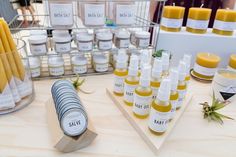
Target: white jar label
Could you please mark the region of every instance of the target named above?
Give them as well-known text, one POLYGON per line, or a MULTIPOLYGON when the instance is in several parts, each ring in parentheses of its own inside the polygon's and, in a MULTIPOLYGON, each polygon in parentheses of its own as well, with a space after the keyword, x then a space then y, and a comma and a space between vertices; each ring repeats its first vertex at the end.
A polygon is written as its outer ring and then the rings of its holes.
POLYGON ((85 25, 97 26, 98 25, 104 25, 105 23, 105 4, 85 4, 84 7, 84 14, 85 25))
POLYGON ((32 54, 37 55, 41 55, 47 53, 47 49, 46 44, 34 45, 36 44, 31 44, 30 46, 30 50, 32 54))
POLYGON ((117 5, 116 8, 116 24, 121 25, 133 25, 135 22, 135 13, 136 9, 135 5, 117 5))
POLYGON ((207 29, 208 28, 209 20, 195 20, 188 18, 187 23, 187 27, 194 29, 207 29))
POLYGON ((112 41, 99 41, 99 49, 102 50, 108 50, 112 48, 112 41))
POLYGON ((77 111, 71 111, 70 113, 65 116, 62 120, 61 124, 64 131, 66 133, 70 135, 75 135, 73 136, 81 134, 83 131, 84 130, 86 129, 87 125, 87 121, 85 116, 79 112, 77 111))
POLYGON ((234 31, 236 28, 236 22, 227 22, 219 20, 215 20, 214 23, 214 24, 213 28, 216 29, 226 31, 234 31))
POLYGON ((170 112, 161 112, 157 111, 153 108, 151 108, 150 114, 149 123, 148 125, 150 129, 156 132, 165 132, 167 130, 169 121, 169 116, 170 112))
POLYGON ((34 68, 30 69, 31 73, 31 75, 33 78, 41 76, 40 75, 40 67, 36 68, 34 68))
POLYGON ((176 100, 172 100, 170 101, 171 105, 172 109, 171 107, 170 115, 170 119, 173 119, 175 115, 177 103, 178 103, 178 99, 176 100))
POLYGON ((78 45, 79 51, 91 51, 92 49, 92 42, 78 42, 78 45))
POLYGON ((50 8, 50 18, 51 22, 50 20, 52 26, 69 26, 73 25, 73 7, 72 3, 66 4, 52 3, 51 2, 49 6, 50 8))
POLYGON ((145 38, 147 39, 139 39, 139 45, 137 46, 144 48, 149 46, 149 38, 145 38))
POLYGON ((183 19, 172 19, 163 17, 161 21, 161 25, 169 28, 181 28, 182 26, 183 19))
POLYGON ((117 93, 121 93, 121 95, 124 91, 124 81, 125 77, 116 76, 115 74, 114 79, 114 84, 113 91, 117 93))
POLYGON ((128 48, 130 43, 130 40, 128 39, 121 39, 120 42, 120 48, 128 48))
POLYGON ((124 84, 124 99, 126 102, 133 103, 134 99, 134 92, 136 88, 138 85, 132 85, 125 83, 124 84))
POLYGON ((73 72, 76 74, 82 74, 87 72, 87 65, 74 65, 73 72))
POLYGON ((71 48, 71 46, 70 42, 66 43, 56 43, 55 46, 55 50, 57 53, 61 53, 70 52, 71 48))
POLYGON ((187 90, 186 92, 186 88, 185 90, 178 90, 179 97, 178 101, 176 105, 176 109, 177 108, 181 107, 185 98, 187 90))
POLYGON ((62 66, 58 67, 49 67, 49 71, 50 75, 55 76, 59 76, 64 74, 64 67, 62 66))
POLYGON ((21 98, 23 98, 31 94, 32 94, 32 83, 29 79, 27 75, 25 75, 25 77, 23 81, 19 80, 21 79, 15 78, 15 80, 19 94, 20 94, 21 98))
POLYGON ((151 103, 152 99, 152 96, 141 96, 135 93, 134 94, 134 99, 133 112, 139 115, 143 115, 144 116, 149 114, 150 110, 151 103))
POLYGON ((2 92, 1 94, 0 92, 0 108, 1 110, 6 109, 12 108, 15 107, 15 102, 11 92, 11 90, 8 84, 6 84, 5 88, 2 92))
POLYGON ((96 66, 95 70, 98 72, 104 72, 108 71, 108 63, 104 63, 106 64, 96 64, 96 66))
POLYGON ((159 88, 155 87, 151 87, 152 89, 152 100, 155 100, 157 96, 159 88))
POLYGON ((200 64, 195 63, 194 67, 194 71, 200 74, 207 76, 214 76, 215 72, 216 72, 217 68, 208 68, 198 65, 200 64))

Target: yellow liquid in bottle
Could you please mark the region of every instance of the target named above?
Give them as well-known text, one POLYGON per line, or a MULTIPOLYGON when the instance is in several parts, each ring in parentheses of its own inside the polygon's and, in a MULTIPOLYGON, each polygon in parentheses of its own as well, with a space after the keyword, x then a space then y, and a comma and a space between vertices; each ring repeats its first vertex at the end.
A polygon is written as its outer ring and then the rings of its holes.
POLYGON ((157 95, 158 91, 159 88, 161 83, 161 79, 156 78, 152 78, 151 83, 151 87, 153 91, 152 98, 154 100, 155 100, 157 95))
MULTIPOLYGON (((172 107, 170 103, 169 102, 165 102, 157 100, 155 100, 154 102, 153 100, 151 107, 152 105, 152 111, 153 109, 159 112, 170 112, 172 107)), ((163 132, 158 132, 154 130, 152 130, 149 126, 149 129, 152 133, 156 135, 161 135, 165 133, 163 132)))
MULTIPOLYGON (((128 73, 127 69, 115 69, 114 73, 115 77, 119 77, 122 78, 122 76, 125 80, 125 78, 128 74, 128 73)), ((124 93, 123 92, 121 93, 114 91, 113 92, 114 94, 118 96, 123 96, 124 93)))
MULTIPOLYGON (((135 94, 139 95, 137 96, 146 97, 151 97, 152 95, 152 89, 149 87, 144 87, 138 86, 135 90, 135 94)), ((133 111, 134 116, 135 116, 140 119, 144 119, 148 117, 150 115, 148 114, 144 115, 140 115, 134 112, 133 111)))
MULTIPOLYGON (((187 86, 185 82, 184 82, 180 84, 179 84, 177 88, 179 94, 179 98, 185 99, 184 98, 185 94, 184 93, 186 92, 187 86)), ((181 103, 180 106, 177 106, 176 109, 177 110, 181 108, 181 103)))
POLYGON ((173 119, 176 108, 176 105, 178 102, 179 95, 177 91, 172 92, 174 91, 172 91, 170 97, 170 102, 172 106, 171 112, 170 116, 171 114, 170 120, 172 120, 173 119), (173 114, 172 116, 172 112, 174 112, 173 114))
MULTIPOLYGON (((132 86, 136 86, 137 87, 139 83, 139 77, 134 76, 132 77, 133 76, 128 76, 125 80, 125 84, 132 86)), ((130 102, 125 99, 124 100, 125 104, 129 106, 133 106, 133 102, 130 102)), ((132 93, 133 95, 135 94, 133 93, 132 93)), ((126 92, 125 90, 124 92, 126 92)), ((134 90, 135 92, 135 89, 134 90)))

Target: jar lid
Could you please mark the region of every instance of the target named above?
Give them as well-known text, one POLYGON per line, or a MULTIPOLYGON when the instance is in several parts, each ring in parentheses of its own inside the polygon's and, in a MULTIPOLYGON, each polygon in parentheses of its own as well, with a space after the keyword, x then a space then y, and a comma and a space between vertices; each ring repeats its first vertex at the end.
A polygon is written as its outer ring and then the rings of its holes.
POLYGON ((40 61, 39 57, 29 57, 29 62, 30 68, 36 68, 40 67, 40 61))
POLYGON ((69 35, 69 31, 67 30, 53 30, 52 33, 53 37, 56 36, 65 36, 69 35))
POLYGON ((87 58, 83 56, 75 55, 77 56, 74 56, 71 58, 72 64, 77 65, 83 65, 87 64, 87 58))
POLYGON ((64 65, 64 61, 62 57, 60 56, 49 56, 48 61, 49 66, 63 66, 64 65))
POLYGON ((30 36, 37 35, 43 35, 47 36, 47 31, 45 30, 31 30, 30 32, 30 36))
POLYGON ((30 43, 35 44, 41 44, 46 42, 47 40, 47 36, 43 35, 33 35, 29 37, 29 39, 30 43))
POLYGON ((70 42, 71 40, 71 36, 69 35, 65 36, 53 36, 53 41, 56 42, 70 42))
POLYGON ((130 33, 134 33, 142 31, 142 28, 130 28, 128 29, 130 33))
POLYGON ((124 30, 120 30, 116 32, 115 35, 116 37, 121 38, 130 38, 130 33, 127 31, 124 30))
POLYGON ((89 41, 93 40, 93 36, 88 34, 83 33, 79 33, 79 35, 78 33, 76 37, 78 41, 86 41, 84 42, 89 41))
POLYGON ((135 37, 140 38, 150 38, 150 33, 146 31, 139 31, 135 33, 135 37))
POLYGON ((102 33, 97 33, 96 37, 98 38, 96 39, 103 40, 112 40, 113 35, 111 34, 113 33, 107 32, 100 32, 102 33))
POLYGON ((94 62, 100 64, 104 64, 108 63, 108 60, 106 56, 104 55, 95 55, 94 58, 94 62))

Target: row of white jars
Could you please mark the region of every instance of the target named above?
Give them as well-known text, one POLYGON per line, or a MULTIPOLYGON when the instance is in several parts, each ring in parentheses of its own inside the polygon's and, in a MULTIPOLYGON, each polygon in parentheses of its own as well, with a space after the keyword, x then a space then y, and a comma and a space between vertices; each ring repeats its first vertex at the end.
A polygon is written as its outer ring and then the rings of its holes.
MULTIPOLYGON (((48 57, 48 63, 47 61, 48 67, 48 71, 50 76, 60 76, 65 74, 65 62, 62 56, 58 55, 52 55, 48 57)), ((87 58, 82 55, 73 55, 71 58, 71 65, 73 74, 83 74, 88 72, 88 63, 87 58)), ((92 61, 92 65, 96 73, 97 72, 104 72, 108 71, 109 65, 109 59, 103 54, 96 54, 98 55, 93 55, 92 61)), ((41 76, 41 61, 39 57, 34 57, 29 57, 29 62, 31 74, 33 78, 36 78, 41 76)))
MULTIPOLYGON (((77 45, 78 50, 81 52, 88 52, 93 50, 94 45, 97 45, 98 49, 102 51, 106 51, 111 50, 113 46, 114 41, 114 45, 118 48, 129 48, 130 44, 130 43, 134 45, 138 48, 146 48, 149 46, 150 38, 150 33, 146 31, 131 29, 129 31, 122 29, 121 30, 117 30, 113 33, 109 30, 103 31, 99 31, 95 32, 95 37, 94 35, 87 32, 83 32, 77 33, 75 37, 75 41, 77 45)), ((72 38, 67 30, 60 30, 62 31, 54 30, 53 33, 53 40, 55 52, 59 53, 60 54, 65 53, 69 53, 71 50, 71 44, 72 38)), ((45 55, 48 51, 48 40, 47 35, 43 34, 34 34, 29 37, 30 50, 33 55, 45 55)))

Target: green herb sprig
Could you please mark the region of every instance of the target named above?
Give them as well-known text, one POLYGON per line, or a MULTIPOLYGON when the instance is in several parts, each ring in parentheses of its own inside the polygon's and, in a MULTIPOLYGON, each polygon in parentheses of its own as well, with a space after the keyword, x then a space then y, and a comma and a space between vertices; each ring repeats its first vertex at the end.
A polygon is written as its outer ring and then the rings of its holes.
POLYGON ((85 80, 86 79, 80 79, 80 76, 79 75, 75 75, 77 76, 75 80, 73 80, 71 79, 72 84, 77 91, 80 91, 86 94, 90 94, 94 92, 89 92, 82 89, 81 86, 84 84, 85 80))

